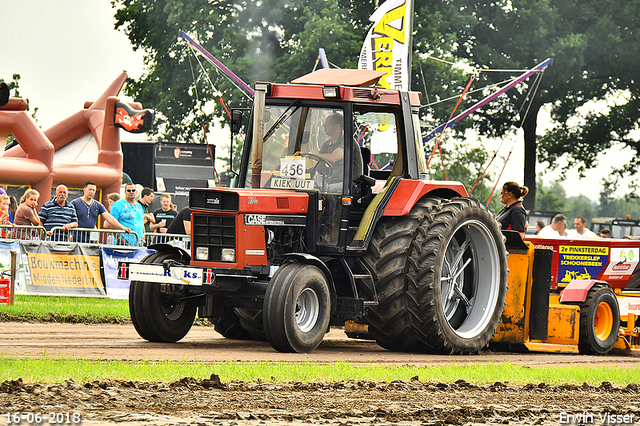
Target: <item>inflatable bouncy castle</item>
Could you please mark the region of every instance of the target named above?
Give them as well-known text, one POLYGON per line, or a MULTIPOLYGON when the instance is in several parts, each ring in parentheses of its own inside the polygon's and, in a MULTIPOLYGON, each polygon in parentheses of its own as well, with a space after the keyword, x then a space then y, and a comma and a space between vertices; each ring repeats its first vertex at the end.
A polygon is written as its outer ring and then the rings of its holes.
POLYGON ((87 180, 94 181, 101 191, 103 204, 109 192, 119 192, 122 180, 123 162, 119 129, 134 133, 146 132, 151 128, 153 113, 149 110, 142 110, 141 103, 121 103, 117 97, 127 78, 126 73, 121 73, 95 102, 86 102, 83 109, 45 130, 41 130, 27 111, 27 102, 23 99, 9 97, 6 85, 0 88, 0 146, 4 147, 9 136, 13 136, 17 144, 0 150, 0 185, 32 187, 44 195, 38 200, 40 205, 47 201, 52 187, 63 184, 70 188, 82 188, 87 180))

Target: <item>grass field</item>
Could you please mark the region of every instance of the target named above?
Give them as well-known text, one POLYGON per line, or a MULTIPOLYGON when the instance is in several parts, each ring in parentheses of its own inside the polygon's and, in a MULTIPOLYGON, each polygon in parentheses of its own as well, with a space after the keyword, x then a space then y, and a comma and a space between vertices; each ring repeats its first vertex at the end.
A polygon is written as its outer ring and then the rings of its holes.
MULTIPOLYGON (((596 385, 606 381, 619 385, 640 382, 640 364, 630 368, 606 366, 536 367, 518 366, 507 363, 485 364, 468 364, 431 367, 365 365, 345 363, 320 363, 264 362, 258 363, 236 362, 226 362, 213 365, 195 362, 137 362, 42 358, 20 359, 0 356, 0 381, 21 378, 27 382, 58 382, 72 378, 78 382, 94 380, 117 379, 139 381, 174 381, 184 377, 209 378, 211 374, 218 374, 223 381, 230 381, 327 382, 346 380, 386 381, 400 380, 408 381, 416 377, 421 381, 453 382, 462 379, 470 383, 481 384, 494 383, 498 381, 514 384, 536 383, 559 384, 587 384, 596 385)), ((122 323, 130 320, 127 300, 94 298, 53 297, 16 295, 14 306, 0 306, 0 319, 5 321, 18 320, 101 323, 122 323)))
POLYGON ((609 382, 618 386, 625 386, 631 383, 638 383, 640 375, 640 365, 633 368, 584 366, 556 367, 537 367, 519 366, 508 363, 482 364, 466 364, 431 367, 367 365, 355 365, 347 362, 325 363, 297 362, 238 362, 234 361, 212 364, 196 362, 151 362, 97 361, 42 358, 22 359, 3 357, 0 363, 0 381, 22 378, 26 382, 61 382, 71 378, 78 382, 113 379, 118 380, 156 382, 172 382, 184 377, 207 378, 216 373, 223 382, 237 381, 252 382, 321 382, 356 381, 391 382, 395 380, 452 383, 461 379, 474 384, 491 384, 498 382, 512 384, 545 383, 549 385, 562 384, 582 384, 599 385, 603 382, 609 382))
POLYGON ((47 322, 55 321, 62 322, 113 323, 121 323, 130 321, 128 301, 104 298, 48 296, 16 295, 14 305, 8 306, 0 305, 0 316, 5 320, 31 320, 47 322))

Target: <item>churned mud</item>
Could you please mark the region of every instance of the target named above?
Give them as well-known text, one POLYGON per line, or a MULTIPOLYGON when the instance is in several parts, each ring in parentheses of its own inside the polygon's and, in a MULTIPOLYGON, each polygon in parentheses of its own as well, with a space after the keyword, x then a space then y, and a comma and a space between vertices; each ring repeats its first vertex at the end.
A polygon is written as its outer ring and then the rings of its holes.
POLYGON ((484 386, 475 386, 461 380, 453 384, 420 382, 418 377, 409 382, 398 381, 389 383, 363 382, 341 382, 329 384, 221 382, 215 374, 209 379, 186 378, 172 383, 146 383, 119 381, 99 381, 80 383, 71 380, 58 384, 24 384, 21 380, 5 381, 0 386, 0 408, 5 413, 44 413, 46 425, 51 413, 79 413, 83 424, 112 425, 293 425, 309 424, 330 425, 496 425, 500 424, 539 425, 576 424, 575 419, 582 418, 589 424, 620 424, 625 417, 636 423, 640 422, 640 386, 635 383, 622 388, 605 383, 599 386, 548 386, 543 383, 517 386, 500 383, 484 386))
POLYGON ((25 383, 18 378, 0 383, 0 423, 15 424, 15 414, 20 413, 20 425, 45 424, 76 424, 75 419, 86 425, 217 425, 228 426, 289 425, 479 425, 640 424, 640 377, 630 377, 631 385, 615 386, 605 382, 598 386, 576 385, 553 386, 537 383, 522 386, 499 382, 484 386, 473 385, 461 380, 452 384, 421 381, 419 376, 410 381, 314 383, 222 382, 215 373, 215 363, 228 360, 247 361, 293 361, 324 362, 347 361, 364 367, 373 364, 407 364, 421 366, 473 363, 509 362, 518 365, 543 366, 580 364, 628 366, 634 372, 640 357, 611 355, 603 357, 576 355, 509 353, 486 351, 479 354, 451 357, 438 355, 395 353, 384 350, 374 342, 348 339, 340 329, 331 330, 319 348, 310 354, 280 354, 264 342, 252 342, 224 339, 209 327, 194 327, 182 341, 175 344, 149 343, 138 337, 132 325, 4 322, 0 350, 2 356, 132 360, 191 360, 211 364, 212 376, 208 379, 184 378, 173 383, 150 383, 110 380, 79 383, 71 379, 61 383, 43 384, 25 383))

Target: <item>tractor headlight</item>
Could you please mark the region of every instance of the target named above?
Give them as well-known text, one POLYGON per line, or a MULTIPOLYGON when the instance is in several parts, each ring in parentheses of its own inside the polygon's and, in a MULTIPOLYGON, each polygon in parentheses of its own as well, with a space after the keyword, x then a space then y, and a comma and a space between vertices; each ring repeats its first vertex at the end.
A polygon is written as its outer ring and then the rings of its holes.
POLYGON ((209 251, 208 247, 197 247, 196 250, 196 259, 204 261, 208 260, 209 255, 209 251))
POLYGON ((222 250, 222 261, 227 262, 235 262, 235 249, 231 248, 225 248, 223 249, 222 250))

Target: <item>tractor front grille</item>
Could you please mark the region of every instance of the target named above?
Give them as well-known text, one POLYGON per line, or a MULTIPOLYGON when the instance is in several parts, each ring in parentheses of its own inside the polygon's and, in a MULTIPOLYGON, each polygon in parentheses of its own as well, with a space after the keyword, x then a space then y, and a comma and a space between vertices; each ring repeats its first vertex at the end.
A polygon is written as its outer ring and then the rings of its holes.
POLYGON ((208 261, 217 262, 222 262, 222 248, 236 249, 235 216, 204 215, 193 213, 193 240, 192 244, 194 251, 199 247, 208 247, 209 251, 209 256, 208 261))

